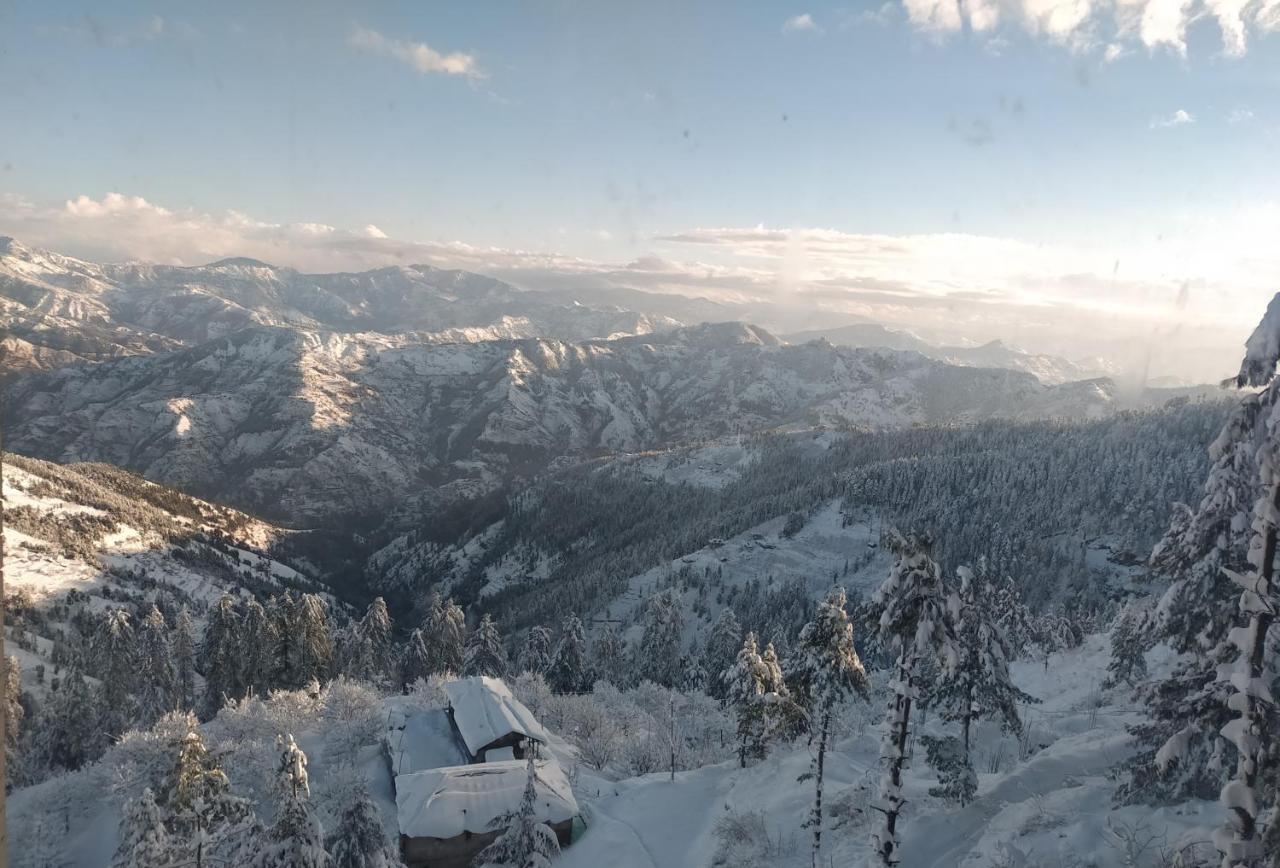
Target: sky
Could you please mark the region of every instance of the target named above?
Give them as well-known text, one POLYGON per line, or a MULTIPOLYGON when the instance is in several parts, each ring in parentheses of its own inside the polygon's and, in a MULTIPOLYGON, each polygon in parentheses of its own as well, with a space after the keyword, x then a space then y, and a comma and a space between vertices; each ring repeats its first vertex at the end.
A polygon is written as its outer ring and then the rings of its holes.
POLYGON ((956 342, 1002 338, 1034 350, 1109 357, 1133 371, 1203 379, 1229 375, 1244 340, 1280 279, 1280 0, 892 0, 884 3, 752 2, 465 2, 89 3, 0 3, 0 233, 75 256, 191 263, 242 254, 308 270, 358 269, 398 262, 425 262, 480 270, 532 288, 617 286, 762 302, 834 322, 864 317, 956 342))

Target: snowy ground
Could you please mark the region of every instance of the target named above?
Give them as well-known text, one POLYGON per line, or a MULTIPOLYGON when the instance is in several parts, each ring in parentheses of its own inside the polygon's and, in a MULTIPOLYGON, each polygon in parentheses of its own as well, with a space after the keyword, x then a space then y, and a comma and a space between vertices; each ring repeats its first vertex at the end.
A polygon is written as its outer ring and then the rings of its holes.
MULTIPOLYGON (((979 797, 965 808, 952 808, 927 794, 934 776, 918 755, 905 782, 908 807, 902 829, 902 865, 914 868, 1009 865, 1156 866, 1161 853, 1208 840, 1209 829, 1222 820, 1216 803, 1197 803, 1157 811, 1145 806, 1112 809, 1113 782, 1107 773, 1131 751, 1125 726, 1141 719, 1123 690, 1100 690, 1110 649, 1107 635, 1091 635, 1082 648, 1055 654, 1047 662, 1016 663, 1014 676, 1021 687, 1044 701, 1024 711, 1029 735, 1021 741, 985 725, 976 731, 975 762, 981 770, 979 797), (1129 862, 1125 842, 1134 837, 1149 844, 1129 862)), ((779 844, 759 865, 808 865, 811 837, 801 826, 812 800, 812 784, 795 780, 809 768, 810 750, 803 746, 780 752, 745 770, 730 762, 677 774, 674 784, 665 773, 614 783, 584 779, 580 796, 589 830, 556 863, 567 868, 591 868, 605 864, 629 868, 710 865, 717 846, 716 823, 729 812, 762 811, 768 837, 779 844)), ((850 731, 827 757, 826 803, 863 808, 862 813, 826 818, 822 863, 858 866, 868 864, 870 830, 880 816, 865 805, 879 783, 879 706, 855 714, 850 731)), ((1169 662, 1158 650, 1150 655, 1154 671, 1169 662)), ((924 729, 938 730, 936 719, 924 729)))

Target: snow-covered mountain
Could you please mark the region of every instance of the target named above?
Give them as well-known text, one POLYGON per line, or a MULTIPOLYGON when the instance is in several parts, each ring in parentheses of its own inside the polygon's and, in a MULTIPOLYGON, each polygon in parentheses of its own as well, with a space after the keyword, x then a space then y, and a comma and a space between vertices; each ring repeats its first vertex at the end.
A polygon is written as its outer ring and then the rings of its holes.
POLYGON ((1115 376, 1118 370, 1099 359, 1078 362, 1055 355, 1032 353, 998 340, 975 346, 935 345, 906 330, 895 329, 874 323, 858 323, 850 325, 794 333, 784 336, 787 341, 797 343, 823 339, 840 346, 873 347, 913 350, 929 357, 955 365, 997 368, 1021 371, 1032 374, 1046 384, 1053 384, 1115 376))
POLYGON ((309 521, 387 507, 425 486, 487 487, 500 478, 535 472, 559 456, 633 451, 787 426, 884 428, 995 418, 1093 417, 1107 414, 1119 405, 1107 380, 1048 387, 1020 372, 951 366, 909 352, 786 344, 761 329, 737 323, 702 326, 609 341, 509 340, 457 344, 405 343, 386 336, 281 328, 250 328, 173 353, 131 357, 20 376, 9 384, 5 405, 12 448, 58 461, 99 460, 127 467, 159 481, 292 521, 309 521))
POLYGON ((635 313, 608 303, 591 305, 521 290, 500 281, 468 272, 417 265, 383 268, 359 273, 307 274, 245 258, 226 259, 205 266, 187 267, 147 264, 97 264, 27 247, 12 238, 0 237, 0 324, 6 335, 0 347, 0 370, 46 369, 82 360, 95 361, 192 345, 258 325, 347 333, 377 333, 405 343, 469 341, 502 338, 551 337, 573 340, 650 332, 679 326, 679 321, 660 314, 635 313))

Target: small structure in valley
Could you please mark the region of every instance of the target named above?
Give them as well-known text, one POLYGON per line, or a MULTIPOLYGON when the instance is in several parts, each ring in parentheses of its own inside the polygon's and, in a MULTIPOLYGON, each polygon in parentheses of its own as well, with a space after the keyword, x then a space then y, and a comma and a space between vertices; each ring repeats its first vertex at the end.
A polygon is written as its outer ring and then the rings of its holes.
MULTIPOLYGON (((439 768, 399 775, 395 780, 397 814, 402 857, 409 868, 467 868, 476 854, 503 833, 507 819, 519 812, 527 778, 527 764, 519 759, 439 768)), ((578 807, 565 774, 553 759, 535 760, 536 818, 552 827, 562 846, 568 844, 578 807)))
POLYGON ((502 680, 484 676, 475 676, 448 682, 443 686, 449 702, 450 718, 473 764, 499 759, 524 759, 530 749, 539 756, 539 747, 547 743, 548 735, 529 709, 516 699, 502 680))

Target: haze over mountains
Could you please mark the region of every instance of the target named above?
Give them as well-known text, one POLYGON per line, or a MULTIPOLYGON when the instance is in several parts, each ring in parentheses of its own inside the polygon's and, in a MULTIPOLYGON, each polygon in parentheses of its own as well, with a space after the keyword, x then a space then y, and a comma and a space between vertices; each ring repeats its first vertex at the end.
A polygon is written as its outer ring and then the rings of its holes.
MULTIPOLYGON (((820 426, 874 429, 990 419, 1093 418, 1133 404, 1113 383, 1067 361, 991 345, 975 348, 933 347, 912 336, 866 324, 827 333, 848 348, 792 335, 793 344, 748 324, 685 325, 673 316, 578 303, 465 272, 410 266, 350 274, 309 275, 239 258, 192 268, 140 264, 99 265, 35 250, 8 239, 0 244, 0 280, 7 331, 4 371, 13 374, 4 398, 10 448, 58 461, 102 460, 288 522, 306 524, 391 506, 413 496, 470 496, 510 477, 533 475, 557 458, 643 450, 779 428, 820 426)), ((1170 397, 1162 393, 1137 397, 1140 404, 1170 397)))

